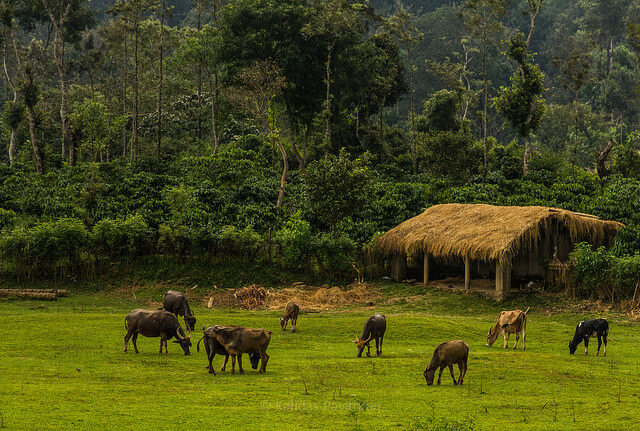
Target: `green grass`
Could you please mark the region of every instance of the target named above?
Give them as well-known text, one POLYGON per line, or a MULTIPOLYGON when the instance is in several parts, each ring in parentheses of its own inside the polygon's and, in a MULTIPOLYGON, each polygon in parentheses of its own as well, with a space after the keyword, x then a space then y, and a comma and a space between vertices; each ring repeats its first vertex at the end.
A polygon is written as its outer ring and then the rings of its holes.
MULTIPOLYGON (((503 350, 500 338, 492 348, 484 347, 486 333, 501 308, 531 305, 532 297, 522 298, 500 305, 478 297, 401 288, 392 285, 385 287, 385 296, 423 294, 396 304, 374 308, 386 314, 388 324, 383 357, 358 358, 352 341, 373 309, 353 309, 300 315, 297 334, 279 330, 279 312, 194 308, 200 327, 216 323, 263 327, 273 331, 267 374, 256 375, 245 356, 245 375, 207 374, 204 351, 184 357, 178 345, 169 342, 169 355, 158 355, 159 338, 138 338, 139 354, 123 353, 124 315, 145 302, 78 292, 54 302, 0 301, 0 423, 10 429, 285 429, 405 429, 412 426, 423 429, 502 429, 515 426, 519 429, 629 429, 635 427, 640 409, 640 375, 636 324, 609 315, 611 336, 607 357, 594 357, 596 343, 593 339, 589 356, 568 354, 568 342, 579 319, 590 317, 567 313, 543 316, 544 300, 533 303, 528 322, 527 350, 503 350), (464 385, 454 387, 446 370, 441 385, 427 387, 422 372, 439 342, 461 338, 470 345, 469 368, 464 385)), ((219 370, 223 359, 217 355, 213 365, 219 370)))

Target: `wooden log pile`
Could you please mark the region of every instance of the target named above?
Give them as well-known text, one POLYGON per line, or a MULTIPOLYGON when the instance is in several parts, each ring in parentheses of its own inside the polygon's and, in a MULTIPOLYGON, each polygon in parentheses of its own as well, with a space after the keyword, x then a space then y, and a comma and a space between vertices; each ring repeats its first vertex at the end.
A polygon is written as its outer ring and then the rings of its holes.
POLYGON ((0 297, 29 299, 46 300, 52 301, 62 296, 67 296, 68 291, 63 289, 0 289, 0 297))

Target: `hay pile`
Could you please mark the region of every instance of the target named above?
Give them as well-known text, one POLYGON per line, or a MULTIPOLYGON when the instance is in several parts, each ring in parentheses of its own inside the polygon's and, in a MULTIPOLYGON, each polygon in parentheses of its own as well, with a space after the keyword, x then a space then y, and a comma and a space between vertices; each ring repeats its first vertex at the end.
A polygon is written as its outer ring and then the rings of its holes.
POLYGON ((269 309, 283 309, 289 301, 295 301, 302 309, 309 310, 325 310, 347 306, 354 305, 366 306, 374 304, 380 297, 378 290, 366 283, 355 283, 345 288, 333 287, 326 285, 319 287, 287 288, 273 291, 269 291, 266 304, 269 309))
POLYGON ((288 302, 293 301, 306 311, 319 311, 350 306, 371 306, 382 297, 375 287, 366 283, 355 283, 344 288, 325 285, 318 287, 306 286, 301 283, 294 283, 291 288, 275 289, 268 290, 258 285, 249 285, 234 291, 228 290, 217 291, 213 295, 203 299, 203 303, 209 308, 224 306, 225 307, 240 307, 246 309, 264 309, 279 310, 284 309, 288 302))
POLYGON ((255 285, 246 286, 235 291, 234 293, 234 297, 238 303, 242 308, 249 309, 254 309, 261 308, 263 305, 267 296, 268 292, 263 286, 255 285))
POLYGON ((622 224, 614 221, 605 221, 593 216, 554 208, 535 206, 524 207, 512 206, 496 206, 481 204, 445 204, 431 206, 421 214, 406 221, 390 230, 377 240, 376 249, 384 255, 421 253, 427 251, 432 257, 445 258, 468 256, 472 259, 486 261, 507 261, 523 248, 534 248, 542 235, 554 224, 567 229, 573 242, 588 241, 594 245, 610 245, 622 224))

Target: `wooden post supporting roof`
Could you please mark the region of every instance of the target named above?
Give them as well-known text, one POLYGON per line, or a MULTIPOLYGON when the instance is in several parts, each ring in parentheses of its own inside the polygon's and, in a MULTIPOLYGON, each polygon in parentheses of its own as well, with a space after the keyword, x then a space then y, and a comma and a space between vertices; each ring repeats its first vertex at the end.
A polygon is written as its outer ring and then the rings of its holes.
POLYGON ((406 256, 397 254, 392 257, 391 268, 391 279, 396 282, 400 282, 405 279, 406 275, 406 267, 407 263, 406 260, 406 256))
POLYGON ((423 273, 423 283, 426 284, 429 282, 429 256, 427 252, 424 253, 423 273))
POLYGON ((465 266, 465 290, 469 290, 470 289, 471 277, 471 261, 469 257, 465 256, 464 260, 465 266))
POLYGON ((511 285, 511 275, 512 267, 511 262, 504 262, 496 261, 496 281, 495 298, 500 301, 510 294, 511 285))

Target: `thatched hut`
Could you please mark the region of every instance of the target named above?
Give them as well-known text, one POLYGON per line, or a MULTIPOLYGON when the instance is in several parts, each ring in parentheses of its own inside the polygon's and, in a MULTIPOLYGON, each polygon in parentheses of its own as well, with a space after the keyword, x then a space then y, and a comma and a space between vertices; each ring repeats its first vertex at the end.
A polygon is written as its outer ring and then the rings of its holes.
POLYGON ((495 278, 495 298, 501 299, 522 282, 544 279, 548 263, 553 259, 565 261, 576 243, 586 241, 596 246, 611 246, 617 232, 623 225, 617 222, 602 220, 594 216, 555 208, 535 206, 524 207, 512 206, 496 206, 481 204, 443 204, 430 207, 421 214, 402 223, 379 238, 376 243, 376 250, 391 259, 392 279, 399 281, 405 278, 407 257, 423 259, 422 278, 425 283, 432 277, 457 271, 465 273, 465 289, 470 289, 472 277, 495 278))

